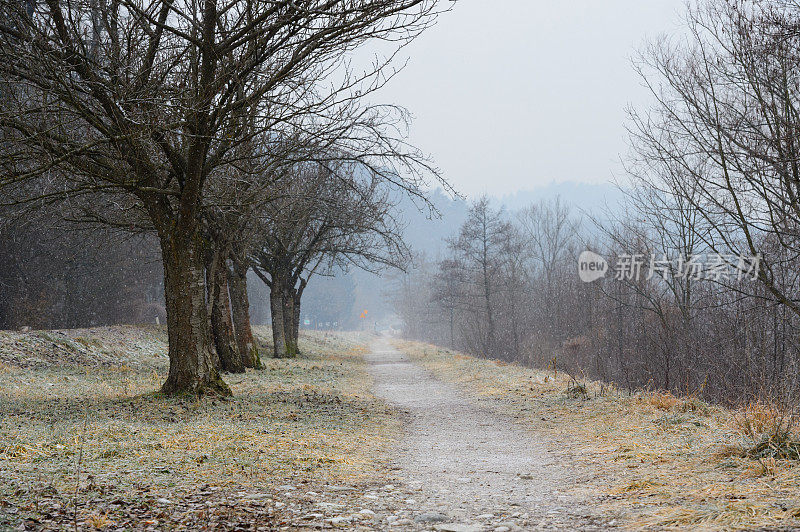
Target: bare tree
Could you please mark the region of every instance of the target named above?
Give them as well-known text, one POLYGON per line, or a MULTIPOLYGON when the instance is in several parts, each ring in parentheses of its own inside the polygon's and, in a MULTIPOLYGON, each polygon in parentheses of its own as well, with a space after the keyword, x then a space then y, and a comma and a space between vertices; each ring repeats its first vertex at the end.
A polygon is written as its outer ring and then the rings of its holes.
POLYGON ((462 309, 464 298, 462 292, 465 281, 464 277, 465 269, 457 258, 448 258, 439 262, 437 271, 433 278, 431 285, 431 295, 438 305, 446 312, 449 335, 449 345, 452 349, 456 348, 455 336, 456 316, 457 312, 462 309))
POLYGON ((270 202, 269 213, 259 234, 262 242, 253 254, 253 269, 269 287, 275 356, 293 356, 297 354, 301 298, 311 276, 344 269, 351 265, 371 270, 385 266, 402 267, 407 251, 402 241, 400 228, 392 214, 394 204, 379 178, 360 165, 345 164, 327 165, 312 164, 298 167, 298 173, 289 186, 284 182, 280 185, 283 197, 270 202))
MULTIPOLYGON (((438 327, 428 331, 412 322, 414 331, 438 342, 448 338, 448 318, 453 315, 461 344, 474 354, 487 354, 485 338, 503 346, 516 338, 513 315, 523 329, 545 338, 520 338, 520 353, 509 351, 516 359, 607 379, 629 388, 660 388, 726 402, 756 398, 788 400, 796 410, 800 379, 800 201, 800 154, 796 131, 800 131, 800 3, 769 0, 707 0, 689 6, 687 38, 657 41, 643 54, 639 69, 657 101, 645 110, 632 112, 634 157, 628 168, 632 184, 625 187, 626 202, 586 240, 607 259, 612 273, 591 284, 580 282, 576 273, 577 238, 565 209, 533 207, 517 220, 527 244, 527 276, 515 280, 511 238, 498 237, 492 254, 486 234, 505 235, 505 230, 483 231, 482 219, 493 219, 497 228, 503 226, 501 217, 484 216, 480 205, 471 212, 468 225, 453 242, 463 250, 456 263, 440 262, 443 273, 460 263, 468 275, 446 277, 456 288, 444 285, 448 294, 462 294, 472 305, 454 314, 448 300, 438 305, 406 297, 402 316, 429 315, 438 327), (522 314, 512 294, 524 294, 522 306, 536 311, 522 314)), ((443 284, 415 277, 404 293, 441 292, 443 284)))
POLYGON ((229 266, 229 286, 233 320, 237 345, 245 367, 258 369, 262 368, 259 351, 252 332, 249 308, 250 304, 247 287, 247 273, 250 268, 246 256, 243 252, 233 252, 229 266))
MULTIPOLYGON (((118 195, 124 204, 141 209, 160 240, 164 266, 170 366, 164 393, 231 393, 216 370, 205 299, 202 215, 212 198, 209 185, 225 174, 223 170, 240 162, 237 147, 258 135, 262 141, 307 145, 306 134, 322 121, 332 130, 344 115, 351 131, 353 115, 380 116, 391 128, 397 124, 385 110, 358 110, 352 103, 384 82, 382 61, 366 72, 353 75, 340 58, 370 38, 406 43, 427 27, 438 13, 435 0, 279 1, 205 0, 199 2, 159 0, 45 1, 31 11, 28 4, 5 2, 0 7, 0 72, 16 90, 6 91, 0 121, 7 148, 0 162, 5 187, 33 178, 53 181, 52 195, 118 195), (334 80, 332 90, 310 80, 334 80)), ((383 129, 374 129, 375 120, 362 120, 364 135, 337 138, 387 179, 414 187, 429 168, 419 157, 388 161, 406 146, 383 129)), ((100 212, 97 217, 113 223, 112 215, 100 212)))
POLYGON ((498 343, 497 330, 498 323, 497 298, 500 291, 499 280, 501 271, 508 260, 514 230, 512 225, 504 219, 501 211, 493 210, 488 199, 485 195, 475 202, 470 209, 468 217, 462 226, 457 236, 448 242, 449 246, 458 262, 465 268, 465 276, 469 278, 471 288, 465 293, 474 311, 471 326, 477 348, 486 356, 495 356, 505 351, 507 346, 502 346, 498 343))
POLYGON ((796 3, 767 0, 713 1, 689 11, 690 42, 683 46, 662 42, 652 46, 642 57, 640 70, 647 80, 659 104, 646 114, 633 112, 635 146, 640 158, 658 169, 670 191, 687 201, 702 219, 704 231, 696 234, 704 246, 716 252, 761 257, 758 275, 774 298, 798 315, 797 276, 782 283, 779 271, 797 260, 800 221, 798 147, 793 133, 800 124, 797 106, 800 71, 797 60, 798 35, 793 29, 800 18, 800 8, 796 3), (782 253, 771 253, 771 241, 778 242, 782 253))
POLYGON ((542 297, 537 305, 549 323, 548 327, 551 339, 555 338, 555 333, 563 317, 561 298, 557 296, 557 281, 563 277, 560 268, 564 266, 565 259, 569 258, 570 244, 575 242, 579 230, 569 207, 558 197, 551 201, 543 200, 522 210, 518 217, 523 239, 526 243, 527 265, 531 278, 543 278, 544 289, 536 292, 542 297))

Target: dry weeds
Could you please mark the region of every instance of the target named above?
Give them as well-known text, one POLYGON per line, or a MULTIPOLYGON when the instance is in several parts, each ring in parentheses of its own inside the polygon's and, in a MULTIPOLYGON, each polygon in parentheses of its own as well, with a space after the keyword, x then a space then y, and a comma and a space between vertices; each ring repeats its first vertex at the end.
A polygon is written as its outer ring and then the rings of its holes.
POLYGON ((598 475, 585 489, 598 495, 603 502, 598 512, 620 515, 631 527, 652 529, 677 528, 727 530, 800 525, 800 464, 796 461, 748 456, 748 451, 779 422, 779 413, 763 405, 737 412, 706 404, 694 397, 682 398, 662 393, 625 393, 605 384, 586 382, 586 396, 563 393, 576 385, 568 376, 470 357, 425 344, 404 342, 397 345, 440 378, 463 385, 491 406, 505 410, 536 432, 545 432, 552 441, 560 442, 559 451, 565 460, 575 460, 598 475))
MULTIPOLYGON (((45 511, 38 506, 42 493, 66 500, 74 496, 79 503, 78 522, 97 527, 107 520, 100 502, 147 492, 149 498, 172 498, 176 492, 189 493, 208 485, 225 490, 255 490, 287 482, 353 482, 383 475, 383 447, 396 428, 392 413, 369 395, 371 381, 363 366, 363 345, 357 338, 319 334, 304 335, 301 342, 304 354, 296 360, 265 359, 265 370, 225 376, 235 395, 231 400, 166 398, 156 393, 167 371, 165 333, 157 328, 116 327, 79 331, 56 331, 0 334, 0 525, 24 518, 42 519, 45 511)), ((259 339, 268 338, 268 329, 256 329, 259 339)))

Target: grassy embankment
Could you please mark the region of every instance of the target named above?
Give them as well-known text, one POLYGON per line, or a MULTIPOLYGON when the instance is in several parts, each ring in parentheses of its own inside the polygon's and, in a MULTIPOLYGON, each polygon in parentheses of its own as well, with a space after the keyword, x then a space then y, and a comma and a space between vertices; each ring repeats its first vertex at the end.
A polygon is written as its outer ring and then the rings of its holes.
MULTIPOLYGON (((231 400, 166 398, 156 393, 168 369, 165 330, 147 327, 111 327, 68 331, 0 332, 0 528, 26 520, 29 525, 100 527, 128 523, 149 523, 156 527, 195 526, 197 516, 175 515, 158 508, 200 493, 207 499, 217 493, 267 491, 283 483, 358 483, 361 479, 381 477, 384 471, 380 461, 389 435, 398 428, 391 412, 370 396, 371 379, 365 371, 363 338, 308 334, 301 339, 302 357, 291 360, 264 359, 265 370, 225 376, 235 395, 231 400)), ((261 344, 268 335, 268 329, 256 329, 261 344)), ((206 512, 202 519, 217 519, 206 512)))
POLYGON ((545 433, 565 457, 598 474, 587 488, 600 495, 603 503, 598 512, 620 514, 625 522, 635 527, 711 529, 732 529, 800 525, 800 462, 772 457, 766 452, 760 457, 747 456, 747 450, 752 449, 777 421, 777 413, 768 407, 756 405, 742 410, 732 410, 704 403, 693 398, 676 398, 669 394, 649 393, 628 394, 599 383, 577 383, 565 375, 475 358, 424 344, 399 342, 397 346, 443 380, 459 384, 485 404, 503 411, 538 433, 545 433))

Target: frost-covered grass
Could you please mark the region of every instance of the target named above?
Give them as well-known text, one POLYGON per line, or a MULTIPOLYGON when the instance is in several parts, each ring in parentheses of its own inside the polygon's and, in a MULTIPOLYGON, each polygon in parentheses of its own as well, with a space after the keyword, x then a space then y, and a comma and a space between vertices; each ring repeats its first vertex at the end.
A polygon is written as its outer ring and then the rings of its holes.
POLYGON ((586 393, 574 393, 576 383, 565 375, 480 359, 424 344, 401 342, 397 346, 440 378, 461 385, 490 407, 501 409, 538 433, 544 432, 558 444, 554 451, 596 473, 595 481, 584 487, 599 496, 603 503, 597 510, 601 513, 622 515, 624 522, 637 528, 745 529, 800 525, 800 462, 771 458, 756 459, 746 453, 770 428, 776 414, 767 408, 749 407, 736 411, 704 403, 694 398, 682 398, 660 393, 627 394, 601 383, 582 383, 586 393))
MULTIPOLYGON (((27 516, 35 516, 45 511, 38 506, 42 493, 60 500, 61 507, 78 502, 80 522, 97 513, 92 509, 116 497, 145 492, 169 498, 175 493, 210 485, 225 489, 260 489, 289 481, 355 481, 364 476, 379 476, 386 437, 397 428, 391 412, 369 394, 371 381, 365 369, 363 338, 343 335, 305 334, 301 339, 302 357, 281 361, 263 356, 264 370, 224 376, 234 393, 232 400, 166 398, 157 393, 168 368, 166 336, 162 328, 116 327, 75 331, 0 332, 0 524, 27 516)), ((255 329, 264 352, 269 329, 255 329)))

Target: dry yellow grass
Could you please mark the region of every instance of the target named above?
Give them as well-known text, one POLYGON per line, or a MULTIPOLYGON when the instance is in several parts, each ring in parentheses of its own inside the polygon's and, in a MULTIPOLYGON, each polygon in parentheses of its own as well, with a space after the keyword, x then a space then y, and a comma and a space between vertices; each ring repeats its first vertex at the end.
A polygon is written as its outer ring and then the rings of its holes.
POLYGON ((618 514, 632 527, 657 529, 732 530, 775 526, 800 525, 800 467, 799 462, 772 458, 757 460, 744 456, 743 452, 774 423, 776 413, 763 406, 743 412, 736 412, 691 398, 682 398, 662 393, 639 393, 631 395, 599 383, 585 383, 587 396, 564 393, 576 383, 563 375, 469 357, 425 344, 400 342, 398 346, 440 378, 462 385, 491 407, 501 409, 537 432, 547 434, 565 460, 572 460, 597 473, 596 480, 584 488, 598 494, 604 502, 598 510, 605 513, 618 514))
POLYGON ((770 404, 758 401, 750 403, 733 412, 734 415, 733 420, 736 428, 744 435, 753 438, 757 438, 765 434, 780 432, 788 420, 775 405, 770 404))
POLYGON ((669 392, 662 392, 657 391, 649 393, 645 396, 645 400, 650 404, 661 410, 671 410, 681 404, 681 400, 669 392))
MULTIPOLYGON (((290 360, 263 359, 266 369, 224 377, 234 391, 233 399, 172 399, 155 393, 164 379, 167 367, 164 332, 154 329, 143 331, 132 328, 131 334, 150 348, 117 346, 117 337, 127 334, 122 328, 111 342, 102 330, 81 332, 80 340, 63 339, 63 346, 76 342, 75 364, 47 367, 39 363, 26 366, 26 336, 16 333, 3 337, 4 363, 0 376, 0 498, 24 508, 39 490, 54 490, 62 494, 72 494, 80 484, 81 497, 89 498, 111 492, 146 489, 155 494, 205 485, 246 489, 301 479, 309 481, 355 482, 364 477, 381 477, 384 446, 397 428, 392 412, 374 400, 370 393, 371 382, 363 361, 364 346, 354 337, 312 334, 301 337, 302 357, 290 360), (93 365, 93 361, 116 356, 120 364, 93 365)), ((269 330, 257 329, 257 336, 265 338, 269 330)), ((85 517, 100 523, 104 516, 85 517)))

